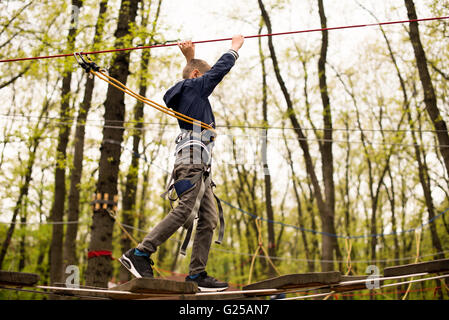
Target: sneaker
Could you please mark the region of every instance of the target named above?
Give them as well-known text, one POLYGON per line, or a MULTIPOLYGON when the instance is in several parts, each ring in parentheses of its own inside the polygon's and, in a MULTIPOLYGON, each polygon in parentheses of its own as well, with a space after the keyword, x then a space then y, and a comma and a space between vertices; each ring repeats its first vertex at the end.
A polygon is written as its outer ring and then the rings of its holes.
POLYGON ((187 276, 185 280, 186 281, 192 281, 197 283, 200 290, 200 291, 205 292, 214 292, 223 291, 227 289, 228 287, 228 283, 224 282, 222 282, 210 276, 208 276, 206 271, 204 271, 200 273, 193 276, 187 276))
POLYGON ((136 255, 136 249, 132 248, 125 253, 118 259, 122 265, 126 267, 135 277, 140 278, 144 277, 147 278, 153 278, 153 271, 151 266, 155 263, 150 259, 149 254, 145 255, 136 255))

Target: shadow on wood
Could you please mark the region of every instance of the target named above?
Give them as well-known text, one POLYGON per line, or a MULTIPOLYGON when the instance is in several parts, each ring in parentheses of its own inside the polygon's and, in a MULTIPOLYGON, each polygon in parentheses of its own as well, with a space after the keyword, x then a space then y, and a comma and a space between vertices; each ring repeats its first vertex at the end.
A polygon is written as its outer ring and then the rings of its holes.
POLYGON ((0 270, 0 284, 2 285, 21 286, 32 286, 36 284, 40 279, 40 275, 30 273, 14 272, 0 270))

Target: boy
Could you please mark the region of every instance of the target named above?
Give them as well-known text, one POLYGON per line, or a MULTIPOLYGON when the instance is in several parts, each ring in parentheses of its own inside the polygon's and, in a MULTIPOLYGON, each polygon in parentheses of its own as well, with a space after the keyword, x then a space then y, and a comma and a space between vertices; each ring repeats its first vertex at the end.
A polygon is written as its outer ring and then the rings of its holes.
MULTIPOLYGON (((177 145, 175 153, 176 157, 172 178, 175 182, 170 187, 168 191, 175 190, 180 202, 144 239, 139 245, 123 254, 119 260, 135 277, 153 277, 151 254, 176 231, 183 225, 188 231, 181 250, 184 255, 192 232, 194 217, 198 219, 189 268, 189 274, 185 280, 197 282, 200 291, 221 291, 228 288, 228 284, 209 276, 205 270, 212 239, 218 218, 210 175, 211 152, 215 135, 211 130, 203 130, 199 125, 177 120, 182 132, 176 140, 177 145)), ((183 71, 183 80, 174 85, 164 96, 164 101, 169 108, 215 128, 215 119, 208 98, 215 88, 234 65, 239 56, 237 52, 243 44, 245 38, 239 34, 232 38, 231 49, 223 55, 212 68, 205 61, 195 58, 195 45, 190 41, 183 42, 178 45, 186 59, 187 63, 183 71)), ((220 239, 224 233, 220 230, 220 239)), ((220 220, 220 228, 224 224, 220 220)))

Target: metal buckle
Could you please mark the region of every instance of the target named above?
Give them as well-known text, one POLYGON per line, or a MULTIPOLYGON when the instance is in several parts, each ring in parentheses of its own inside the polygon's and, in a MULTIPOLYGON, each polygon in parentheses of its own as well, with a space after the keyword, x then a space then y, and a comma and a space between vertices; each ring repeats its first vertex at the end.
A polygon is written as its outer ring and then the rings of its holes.
POLYGON ((183 133, 179 134, 175 140, 175 144, 178 144, 182 139, 182 134, 183 133))

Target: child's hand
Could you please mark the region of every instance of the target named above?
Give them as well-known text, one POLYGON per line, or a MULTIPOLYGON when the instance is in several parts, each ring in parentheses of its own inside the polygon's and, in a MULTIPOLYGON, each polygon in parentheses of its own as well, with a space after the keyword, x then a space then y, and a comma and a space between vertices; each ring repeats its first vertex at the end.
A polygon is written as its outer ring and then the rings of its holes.
POLYGON ((178 46, 188 62, 190 62, 195 56, 195 44, 190 40, 188 41, 184 41, 180 43, 178 41, 178 46))
POLYGON ((242 46, 244 42, 244 37, 241 35, 234 35, 232 38, 232 46, 231 48, 236 51, 238 51, 242 46))

